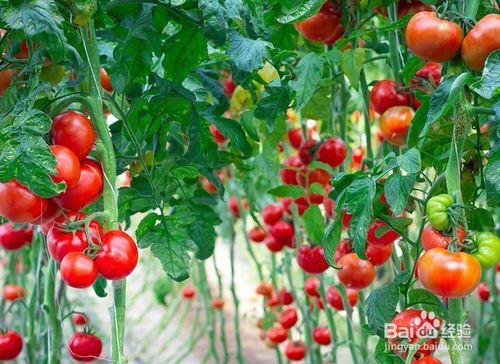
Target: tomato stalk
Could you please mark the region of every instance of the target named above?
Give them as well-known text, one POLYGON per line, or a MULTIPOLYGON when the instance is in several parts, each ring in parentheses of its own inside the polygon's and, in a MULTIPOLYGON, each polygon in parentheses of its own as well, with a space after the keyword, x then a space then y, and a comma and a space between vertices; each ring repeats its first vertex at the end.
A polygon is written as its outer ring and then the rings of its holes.
MULTIPOLYGON (((399 50, 398 34, 397 28, 396 30, 390 31, 388 35, 390 55, 391 64, 394 76, 394 80, 397 84, 399 80, 399 75, 401 68, 401 62, 399 50)), ((387 9, 391 23, 397 22, 397 3, 392 3, 387 9)))
POLYGON ((31 255, 30 259, 33 264, 34 262, 34 285, 28 305, 28 336, 27 345, 29 363, 32 364, 36 363, 36 348, 37 344, 36 335, 36 326, 37 310, 39 302, 41 289, 41 272, 43 259, 44 249, 42 249, 43 244, 42 235, 37 232, 34 239, 30 253, 31 255))
MULTIPOLYGON (((218 311, 220 327, 220 338, 222 345, 223 352, 222 355, 222 362, 227 363, 229 358, 227 342, 225 331, 225 315, 222 309, 218 311)), ((213 262, 214 270, 216 274, 218 290, 218 295, 221 299, 223 296, 223 286, 222 277, 219 269, 217 264, 215 251, 213 257, 213 262)))
POLYGON ((364 128, 366 140, 367 154, 368 159, 373 160, 374 155, 373 154, 371 139, 371 131, 369 105, 371 104, 369 103, 368 88, 365 73, 363 69, 361 69, 360 78, 360 83, 361 93, 363 100, 363 110, 364 128))
POLYGON ((61 324, 57 314, 55 295, 55 278, 57 270, 56 264, 53 259, 49 259, 48 265, 46 267, 44 273, 44 298, 42 307, 46 317, 47 322, 49 322, 51 328, 49 334, 47 335, 48 357, 48 364, 55 364, 59 363, 59 350, 61 338, 61 324))
POLYGON ((467 0, 466 3, 466 15, 467 17, 472 19, 476 19, 477 12, 480 4, 480 0, 467 0))
POLYGON ((352 325, 352 309, 349 302, 347 298, 346 292, 343 285, 339 284, 337 288, 341 294, 343 306, 344 306, 347 318, 346 321, 347 330, 348 338, 349 342, 348 343, 349 348, 352 358, 354 364, 358 364, 359 360, 358 356, 356 352, 356 346, 353 328, 352 325))
MULTIPOLYGON (((230 273, 231 271, 230 290, 233 298, 234 312, 234 336, 236 347, 236 358, 239 364, 244 362, 242 354, 241 345, 239 318, 239 301, 236 290, 235 277, 235 247, 236 239, 234 228, 234 224, 235 222, 233 217, 231 217, 230 236, 230 273)), ((240 203, 238 201, 239 205, 239 211, 243 211, 240 203)))
POLYGON ((331 354, 333 362, 336 362, 337 353, 338 339, 337 331, 335 326, 333 314, 332 309, 329 305, 326 299, 326 292, 324 278, 322 274, 317 276, 320 280, 319 291, 321 299, 323 302, 325 307, 324 309, 329 327, 332 337, 331 354))

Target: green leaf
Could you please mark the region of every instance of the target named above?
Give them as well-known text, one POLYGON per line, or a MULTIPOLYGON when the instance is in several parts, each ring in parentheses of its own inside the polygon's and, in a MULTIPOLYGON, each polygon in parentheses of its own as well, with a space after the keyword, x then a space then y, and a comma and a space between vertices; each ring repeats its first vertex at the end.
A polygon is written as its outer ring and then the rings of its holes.
POLYGON ((420 141, 422 140, 420 136, 426 124, 426 120, 429 109, 429 100, 424 100, 416 112, 411 122, 407 140, 408 147, 411 148, 417 146, 420 141))
POLYGON ((288 23, 295 22, 308 18, 317 13, 325 1, 321 0, 302 0, 298 6, 293 9, 287 14, 278 18, 277 17, 277 21, 284 24, 288 23))
POLYGON ((406 86, 410 86, 411 79, 412 79, 415 74, 421 67, 425 65, 425 61, 417 57, 411 57, 406 63, 404 68, 402 71, 402 78, 406 86))
POLYGON ((495 226, 493 217, 490 211, 482 208, 478 208, 474 207, 470 213, 470 218, 469 229, 477 231, 483 231, 494 230, 494 226, 495 226))
POLYGON ((355 49, 348 49, 342 52, 340 66, 343 71, 349 79, 352 87, 357 91, 359 87, 359 76, 365 60, 366 58, 366 53, 364 48, 357 48, 355 49))
POLYGON ((330 92, 329 87, 323 87, 316 91, 302 110, 302 117, 305 118, 318 119, 327 120, 330 115, 329 105, 330 103, 330 92))
POLYGON ((294 185, 282 185, 271 189, 267 192, 272 195, 278 197, 290 197, 295 199, 300 197, 304 195, 304 190, 302 187, 294 185))
POLYGON ((419 172, 421 168, 421 158, 420 153, 417 148, 412 148, 401 155, 397 157, 397 162, 400 168, 410 174, 419 172))
POLYGON ((280 84, 279 79, 271 81, 271 83, 265 86, 265 90, 262 94, 262 98, 259 102, 254 112, 254 116, 259 119, 268 121, 273 126, 278 117, 285 114, 290 102, 291 97, 289 92, 289 88, 280 84))
POLYGON ((484 168, 485 183, 485 187, 488 205, 493 208, 500 207, 500 148, 495 148, 491 154, 488 158, 488 162, 484 168))
POLYGON ((297 79, 291 83, 291 88, 295 91, 296 109, 300 111, 309 101, 317 89, 319 84, 322 79, 323 70, 325 62, 325 58, 312 52, 302 58, 296 67, 295 72, 297 75, 297 79))
POLYGON ((500 94, 500 86, 498 81, 500 78, 500 50, 496 50, 490 54, 486 61, 485 66, 482 73, 482 78, 478 86, 476 85, 472 87, 474 91, 482 97, 486 99, 490 99, 494 96, 500 94))
POLYGON ((367 309, 366 313, 368 326, 380 337, 384 337, 384 325, 392 320, 395 314, 398 303, 399 295, 399 290, 398 285, 394 282, 391 283, 376 289, 371 292, 366 301, 367 309))
POLYGON ((216 232, 213 226, 222 223, 215 211, 211 206, 204 204, 193 204, 191 210, 195 218, 195 219, 187 228, 188 235, 197 246, 197 250, 195 254, 196 258, 204 260, 212 256, 214 251, 215 246, 216 232))
POLYGON ((227 138, 230 139, 232 145, 233 145, 242 153, 245 158, 251 157, 252 150, 251 146, 248 141, 245 133, 241 125, 235 120, 225 118, 220 116, 214 115, 206 115, 211 123, 215 125, 220 132, 227 138))
POLYGON ((272 44, 269 43, 260 39, 256 39, 256 40, 244 37, 234 31, 229 37, 229 43, 227 51, 228 56, 238 70, 251 73, 257 70, 263 66, 265 60, 268 58, 267 47, 272 47, 272 44))
POLYGON ((226 9, 222 6, 218 0, 198 0, 198 6, 202 14, 202 19, 205 26, 204 33, 207 39, 213 40, 216 45, 220 46, 227 40, 227 31, 228 29, 226 9))
POLYGON ((378 342, 375 348, 375 359, 377 363, 388 364, 405 364, 405 361, 398 356, 388 347, 387 342, 385 338, 381 337, 378 342))
POLYGON ((408 302, 407 307, 411 307, 417 305, 422 305, 422 308, 429 312, 431 311, 435 313, 438 317, 443 318, 447 318, 447 309, 438 297, 432 293, 424 289, 411 289, 408 293, 408 302))
POLYGON ((384 192, 388 203, 393 211, 396 215, 400 214, 404 209, 407 203, 414 184, 416 179, 416 174, 412 174, 404 176, 398 173, 394 173, 389 176, 385 182, 384 187, 384 192))
POLYGON ((312 204, 304 213, 302 217, 307 235, 315 243, 319 243, 322 241, 324 233, 324 219, 322 214, 317 204, 312 204))
POLYGON ((98 276, 94 282, 93 285, 94 292, 95 292, 97 296, 102 298, 107 296, 106 288, 107 286, 107 280, 102 277, 99 274, 98 276))

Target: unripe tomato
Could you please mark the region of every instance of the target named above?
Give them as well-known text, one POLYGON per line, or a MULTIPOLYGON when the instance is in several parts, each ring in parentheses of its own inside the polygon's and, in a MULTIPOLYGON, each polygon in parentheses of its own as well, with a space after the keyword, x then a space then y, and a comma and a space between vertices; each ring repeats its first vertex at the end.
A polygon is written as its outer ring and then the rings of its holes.
POLYGON ((285 244, 281 241, 277 239, 273 236, 272 235, 268 235, 265 239, 264 242, 267 248, 272 252, 278 252, 282 250, 284 248, 285 244))
POLYGON ((441 364, 443 363, 439 360, 433 357, 427 356, 425 356, 411 363, 416 364, 441 364))
POLYGON ((94 144, 96 136, 91 122, 86 116, 79 112, 72 110, 68 110, 57 115, 53 120, 52 128, 51 128, 53 144, 65 146, 73 152, 79 159, 83 159, 88 155, 94 144))
POLYGON ((303 166, 302 162, 301 162, 299 156, 294 155, 284 160, 282 164, 293 168, 282 168, 279 173, 281 179, 284 184, 291 184, 296 185, 298 184, 297 175, 297 169, 303 166))
POLYGON ((49 64, 50 65, 43 66, 41 70, 40 77, 40 81, 45 81, 50 83, 54 86, 58 84, 63 78, 65 74, 65 68, 63 65, 49 64))
POLYGON ((462 252, 454 253, 440 248, 436 248, 427 251, 419 258, 417 267, 419 279, 424 287, 434 294, 445 297, 463 297, 471 293, 477 286, 481 277, 481 266, 478 260, 471 255, 462 252))
MULTIPOLYGON (((427 225, 422 232, 421 241, 424 250, 429 250, 435 248, 440 248, 447 249, 448 245, 453 241, 453 236, 449 236, 442 233, 434 229, 431 225, 427 225)), ((467 233, 461 228, 457 228, 457 238, 459 243, 464 241, 467 235, 467 233)))
POLYGON ((262 211, 262 217, 265 223, 271 226, 275 224, 282 218, 284 210, 282 205, 276 204, 269 204, 264 207, 262 211))
POLYGON ((11 85, 12 79, 13 70, 12 69, 8 69, 6 70, 0 71, 0 96, 2 96, 7 88, 11 85))
POLYGON ((90 334, 82 332, 75 332, 71 337, 68 343, 69 352, 72 357, 76 360, 82 362, 90 362, 94 361, 99 358, 102 351, 102 341, 97 336, 90 334))
POLYGON ((67 254, 62 260, 60 267, 60 271, 62 280, 71 287, 76 288, 86 288, 91 286, 97 278, 98 271, 95 262, 90 258, 81 252, 74 251, 67 254))
POLYGON ((304 289, 307 294, 314 297, 320 297, 320 295, 318 291, 318 287, 320 286, 320 281, 317 277, 311 276, 309 278, 308 276, 304 283, 304 289))
POLYGON ((273 225, 270 231, 270 234, 277 240, 287 245, 293 240, 294 236, 294 229, 293 225, 285 221, 280 221, 273 225))
POLYGON ((295 23, 294 25, 298 32, 307 39, 314 42, 322 42, 327 44, 331 44, 341 37, 344 31, 344 29, 340 21, 341 17, 341 12, 336 11, 330 1, 328 0, 323 6, 318 13, 304 20, 295 23))
POLYGON ((107 91, 109 92, 113 92, 113 87, 112 87, 110 78, 108 74, 104 68, 102 67, 101 66, 99 75, 100 79, 101 87, 107 91))
POLYGON ((490 53, 500 48, 500 14, 488 14, 479 21, 470 31, 465 37, 462 44, 462 51, 461 49, 462 58, 467 66, 476 71, 482 71, 486 60, 490 53))
POLYGON ((397 232, 388 227, 385 223, 379 220, 375 220, 371 225, 367 233, 367 242, 373 246, 382 247, 393 244, 395 240, 396 240, 401 236, 397 232))
POLYGON ((371 244, 367 244, 365 253, 367 258, 374 266, 378 266, 382 265, 391 257, 393 244, 390 244, 382 247, 373 245, 371 244))
POLYGON ((370 93, 370 104, 377 113, 382 114, 387 110, 392 107, 397 106, 410 106, 410 99, 408 93, 401 90, 399 90, 403 85, 398 85, 392 80, 386 79, 377 82, 373 87, 370 93))
POLYGON ((313 339, 317 344, 325 346, 330 344, 331 342, 331 336, 330 332, 327 328, 321 327, 317 327, 313 329, 312 336, 313 339))
POLYGON ((329 138, 321 144, 317 151, 317 160, 327 164, 333 168, 341 165, 344 160, 346 156, 347 151, 345 143, 339 138, 329 138))
POLYGON ((18 299, 21 299, 25 297, 25 293, 24 288, 18 285, 5 285, 4 288, 3 292, 3 296, 6 301, 14 301, 18 299))
POLYGON ((10 223, 6 223, 1 225, 0 226, 0 244, 4 249, 9 250, 17 250, 21 248, 26 244, 30 243, 33 238, 33 229, 30 225, 17 227, 10 223))
POLYGON ((487 284, 483 282, 482 282, 478 285, 477 290, 478 297, 485 302, 489 300, 490 294, 490 290, 487 284))
POLYGON ((324 256, 322 246, 316 246, 302 245, 299 249, 297 253, 297 262, 300 267, 307 273, 314 274, 318 274, 322 273, 327 270, 329 266, 324 256))
POLYGON ((47 208, 47 199, 39 197, 33 193, 27 188, 19 183, 15 180, 11 180, 10 182, 4 183, 0 183, 0 216, 1 216, 15 223, 26 223, 31 222, 39 218, 47 208))
POLYGON ((380 131, 385 140, 390 143, 397 146, 402 146, 405 142, 410 125, 415 113, 411 107, 405 106, 394 106, 385 111, 379 119, 379 123, 380 131))
POLYGON ((248 234, 250 240, 258 243, 262 242, 266 238, 267 234, 265 230, 259 227, 255 227, 251 229, 248 234))
POLYGON ((487 232, 480 232, 476 234, 477 249, 472 255, 477 258, 483 267, 488 268, 495 266, 500 260, 500 240, 494 233, 486 231, 487 232))
POLYGON ((212 306, 215 310, 219 310, 223 309, 223 308, 225 304, 225 300, 222 298, 217 297, 212 299, 212 306))
POLYGON ((301 341, 290 341, 286 344, 284 352, 288 360, 293 361, 299 361, 303 359, 304 359, 306 353, 306 349, 301 341))
POLYGON ((120 230, 112 230, 107 232, 103 235, 101 247, 95 259, 95 263, 100 275, 106 279, 111 280, 119 280, 125 278, 135 269, 138 261, 138 249, 133 239, 127 234, 120 230))
POLYGON ((298 151, 298 156, 300 160, 304 165, 308 165, 313 161, 315 152, 317 147, 318 142, 312 139, 306 139, 301 145, 298 151))
POLYGON ((79 180, 80 176, 80 162, 77 156, 69 149, 64 146, 57 145, 50 146, 51 151, 55 158, 56 162, 56 167, 57 174, 52 176, 52 180, 56 183, 65 182, 66 186, 66 190, 70 190, 76 186, 79 180))
POLYGON ((426 205, 426 214, 432 227, 438 230, 447 230, 450 226, 450 220, 448 216, 447 209, 452 206, 453 200, 451 196, 447 194, 440 194, 429 199, 426 205))
POLYGON ((14 360, 21 353, 23 345, 23 341, 21 336, 15 331, 5 331, 7 332, 0 331, 0 361, 5 361, 14 360))
POLYGON ((279 321, 282 327, 286 329, 290 329, 292 327, 297 323, 298 319, 297 311, 292 307, 288 307, 283 310, 283 311, 279 316, 279 321))
POLYGON ((338 264, 343 269, 337 270, 337 275, 339 279, 346 287, 356 289, 362 289, 370 285, 375 277, 375 269, 370 261, 362 260, 354 253, 350 253, 339 259, 338 264))
POLYGON ((285 341, 286 340, 288 336, 288 331, 284 328, 279 326, 275 326, 270 328, 267 332, 267 338, 272 342, 278 344, 285 341))
POLYGON ((430 12, 424 11, 416 14, 411 18, 407 25, 406 32, 406 44, 410 51, 416 56, 425 60, 437 62, 443 62, 451 59, 459 52, 463 37, 461 27, 453 22, 438 18, 435 12, 430 12))
POLYGON ((260 282, 256 289, 256 293, 265 297, 270 297, 273 292, 273 284, 268 282, 260 282))
POLYGON ((184 286, 182 290, 182 294, 185 299, 191 299, 195 297, 196 295, 196 291, 193 287, 189 286, 184 286))
MULTIPOLYGON (((334 308, 339 311, 343 311, 345 309, 343 304, 341 292, 334 286, 330 286, 327 290, 326 295, 326 299, 330 306, 334 308)), ((358 294, 357 290, 347 288, 345 290, 347 299, 349 303, 350 307, 354 307, 358 300, 358 294)))
POLYGON ((75 325, 78 326, 83 326, 87 324, 88 320, 87 316, 83 314, 79 313, 74 313, 72 316, 72 320, 75 325))
POLYGON ((338 264, 339 259, 343 257, 343 256, 352 252, 352 247, 350 241, 346 239, 342 239, 338 244, 334 255, 334 260, 335 264, 338 264))
POLYGON ((219 144, 225 143, 228 139, 224 136, 214 124, 211 124, 209 127, 210 133, 212 134, 213 138, 214 141, 219 144))

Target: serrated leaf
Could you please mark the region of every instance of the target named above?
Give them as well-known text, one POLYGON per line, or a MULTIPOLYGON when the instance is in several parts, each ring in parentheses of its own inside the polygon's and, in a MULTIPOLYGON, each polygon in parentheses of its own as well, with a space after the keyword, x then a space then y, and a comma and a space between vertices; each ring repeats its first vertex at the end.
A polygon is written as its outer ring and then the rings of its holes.
POLYGON ((251 156, 252 150, 251 146, 248 141, 245 133, 242 127, 238 122, 238 121, 214 115, 206 115, 209 117, 209 121, 214 124, 221 133, 232 142, 230 143, 235 146, 243 155, 243 157, 247 158, 251 156))
POLYGON ((322 78, 323 71, 325 60, 326 59, 312 52, 302 58, 298 64, 295 70, 297 77, 291 84, 291 88, 295 91, 296 109, 301 110, 309 101, 316 90, 322 78))
POLYGON ((227 29, 228 29, 226 9, 222 6, 218 0, 198 0, 198 6, 201 11, 203 22, 205 26, 204 33, 207 38, 213 41, 217 45, 221 45, 227 40, 227 29))
POLYGON ((302 187, 294 185, 281 185, 283 186, 278 186, 268 191, 268 193, 274 196, 279 197, 290 197, 295 199, 300 197, 304 195, 304 190, 302 187))
POLYGON ((482 77, 480 82, 478 86, 473 87, 473 90, 482 97, 486 99, 490 99, 496 94, 500 93, 499 89, 500 87, 498 80, 500 79, 500 50, 496 50, 490 54, 486 61, 485 66, 482 73, 482 77))
POLYGON ((394 214, 397 215, 401 213, 404 209, 407 203, 414 184, 416 179, 416 174, 412 174, 404 176, 398 173, 394 173, 389 176, 385 182, 384 187, 384 191, 387 201, 392 209, 394 214))
POLYGON ((415 305, 422 305, 426 311, 432 311, 437 314, 438 317, 443 318, 447 318, 447 309, 438 297, 432 293, 424 289, 413 289, 408 292, 408 302, 407 307, 411 307, 415 305))
POLYGON ((254 116, 259 119, 268 121, 269 125, 274 125, 279 116, 284 115, 290 103, 291 98, 289 88, 280 84, 279 79, 278 79, 265 86, 265 90, 262 94, 262 98, 259 102, 254 112, 254 116))
POLYGON ((304 213, 302 217, 304 224, 306 232, 310 239, 315 243, 319 243, 322 241, 324 233, 324 227, 323 216, 317 204, 312 204, 304 213))
POLYGON ((348 49, 342 52, 340 66, 343 71, 349 79, 352 87, 357 91, 359 87, 359 78, 364 62, 366 58, 366 53, 364 48, 357 48, 355 49, 348 49))
POLYGON ((482 208, 473 208, 470 214, 470 220, 469 229, 477 231, 484 231, 493 230, 495 225, 493 217, 490 211, 482 208))
POLYGON ((287 14, 283 16, 277 18, 277 22, 284 24, 288 23, 295 22, 308 18, 317 13, 321 7, 325 2, 322 0, 303 0, 297 7, 293 9, 287 14))
POLYGON ((229 43, 227 51, 228 56, 238 70, 251 73, 261 68, 268 57, 267 47, 271 47, 273 46, 269 43, 260 39, 256 39, 256 40, 244 37, 234 31, 229 37, 229 43))
POLYGON ((421 158, 420 153, 417 148, 412 148, 401 155, 397 157, 397 162, 400 168, 410 174, 419 172, 421 168, 421 158))
POLYGON ((399 290, 398 285, 392 282, 391 283, 376 289, 371 292, 366 301, 367 309, 366 313, 368 326, 379 336, 383 338, 384 332, 384 324, 390 322, 395 314, 398 303, 399 295, 399 290))
POLYGON ((412 79, 415 74, 421 67, 425 65, 425 61, 417 57, 411 57, 406 63, 404 68, 402 71, 402 78, 406 86, 410 86, 411 79, 412 79))

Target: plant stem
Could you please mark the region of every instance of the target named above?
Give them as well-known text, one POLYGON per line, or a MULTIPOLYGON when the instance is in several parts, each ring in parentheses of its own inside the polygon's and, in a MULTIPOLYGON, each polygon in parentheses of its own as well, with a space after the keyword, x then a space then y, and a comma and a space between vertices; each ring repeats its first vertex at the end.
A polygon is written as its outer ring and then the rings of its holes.
POLYGON ((466 9, 466 16, 474 20, 476 19, 476 17, 480 2, 480 0, 467 0, 466 9))
MULTIPOLYGON (((401 68, 401 62, 399 53, 398 30, 396 29, 389 32, 388 37, 389 43, 391 64, 394 76, 394 80, 397 84, 399 80, 399 75, 401 68)), ((388 8, 389 17, 392 23, 397 21, 397 14, 396 3, 392 3, 388 8)))
POLYGON ((347 318, 346 321, 348 337, 348 344, 354 364, 358 364, 359 360, 356 351, 356 346, 354 334, 352 324, 352 309, 346 295, 346 293, 344 288, 340 283, 337 288, 341 294, 343 305, 345 309, 347 318))
POLYGON ((328 305, 328 301, 326 299, 326 291, 324 279, 322 274, 318 276, 320 282, 319 289, 320 297, 323 302, 325 307, 324 311, 327 317, 329 327, 332 337, 331 358, 333 362, 337 362, 336 356, 337 358, 336 351, 338 343, 338 338, 331 307, 328 305))
MULTIPOLYGON (((226 336, 225 331, 225 315, 223 310, 219 310, 220 333, 220 337, 222 344, 223 353, 222 358, 222 363, 227 363, 229 359, 228 349, 226 336)), ((215 251, 213 257, 213 263, 215 272, 217 278, 218 292, 219 297, 223 298, 223 286, 222 277, 219 269, 217 264, 215 251)))
POLYGON ((242 354, 239 321, 239 301, 238 296, 236 291, 235 276, 235 248, 236 238, 234 228, 234 224, 231 224, 230 230, 230 265, 231 277, 230 288, 233 299, 234 309, 234 335, 236 347, 236 357, 237 361, 241 364, 244 362, 242 354))
POLYGON ((48 364, 59 364, 59 350, 61 334, 61 324, 58 318, 57 314, 55 298, 55 277, 57 269, 55 261, 50 259, 44 273, 45 277, 44 290, 44 296, 43 309, 46 315, 47 325, 49 328, 49 332, 47 344, 49 349, 48 364))
POLYGON ((210 351, 215 363, 219 363, 219 357, 216 349, 215 342, 215 320, 214 313, 213 309, 211 305, 211 295, 209 287, 209 283, 207 278, 204 261, 199 261, 199 268, 200 284, 199 284, 202 295, 205 310, 206 318, 206 330, 208 333, 210 345, 210 351))
POLYGON ((367 156, 371 161, 374 157, 373 153, 371 141, 371 128, 370 123, 369 104, 368 89, 365 73, 362 68, 360 76, 360 85, 363 102, 364 127, 365 131, 367 152, 367 156))

